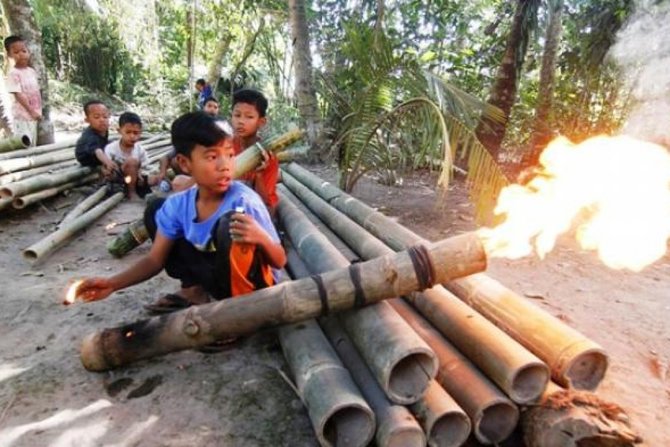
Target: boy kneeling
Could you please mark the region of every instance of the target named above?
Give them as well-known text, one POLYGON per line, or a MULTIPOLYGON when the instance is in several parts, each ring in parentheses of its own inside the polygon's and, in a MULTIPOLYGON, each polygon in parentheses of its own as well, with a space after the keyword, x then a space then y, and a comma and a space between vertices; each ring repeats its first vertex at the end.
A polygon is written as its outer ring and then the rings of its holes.
POLYGON ((182 289, 175 295, 168 295, 152 306, 147 306, 152 310, 168 310, 209 301, 209 297, 221 299, 246 293, 274 284, 277 278, 271 268, 280 269, 286 262, 286 255, 264 204, 255 192, 240 182, 232 180, 235 157, 231 136, 226 134, 211 117, 201 112, 185 114, 174 122, 171 129, 172 141, 180 168, 194 178, 196 186, 161 201, 152 202, 145 211, 145 223, 153 239, 151 250, 134 265, 118 274, 108 278, 88 278, 78 287, 78 295, 87 301, 101 300, 116 291, 149 279, 165 268, 168 275, 181 281, 182 289))

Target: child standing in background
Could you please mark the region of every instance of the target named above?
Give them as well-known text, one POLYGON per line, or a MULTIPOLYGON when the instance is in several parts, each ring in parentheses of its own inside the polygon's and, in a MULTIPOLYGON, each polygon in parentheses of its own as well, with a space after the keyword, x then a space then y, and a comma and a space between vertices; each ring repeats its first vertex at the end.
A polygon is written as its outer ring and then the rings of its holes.
POLYGON ((8 57, 13 63, 13 67, 9 70, 6 82, 7 90, 13 96, 12 113, 14 134, 18 136, 27 135, 30 139, 30 145, 36 145, 37 139, 37 129, 38 123, 42 118, 42 102, 37 73, 29 64, 30 60, 30 53, 26 44, 22 37, 17 35, 11 35, 4 40, 4 46, 8 57))

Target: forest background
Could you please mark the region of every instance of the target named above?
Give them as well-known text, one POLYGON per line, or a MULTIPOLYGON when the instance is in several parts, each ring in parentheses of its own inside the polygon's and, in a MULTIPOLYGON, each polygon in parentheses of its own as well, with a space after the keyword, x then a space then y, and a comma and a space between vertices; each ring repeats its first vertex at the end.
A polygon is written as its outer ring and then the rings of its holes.
MULTIPOLYGON (((175 116, 194 107, 194 79, 205 78, 212 84, 226 114, 232 90, 243 86, 259 88, 270 98, 270 133, 278 132, 295 122, 308 129, 312 157, 337 161, 341 186, 350 191, 362 175, 370 173, 386 184, 400 184, 403 172, 422 167, 442 169, 444 185, 454 163, 468 169, 472 181, 489 185, 487 197, 474 197, 485 208, 502 184, 536 161, 540 150, 557 134, 577 142, 595 134, 620 132, 626 122, 628 133, 662 142, 670 139, 664 132, 669 107, 664 105, 669 82, 662 66, 670 46, 664 44, 669 2, 621 0, 415 1, 354 0, 170 1, 140 0, 3 0, 3 34, 23 33, 33 47, 33 63, 48 81, 42 85, 48 108, 59 111, 55 127, 82 126, 81 103, 95 96, 110 102, 115 113, 128 109, 139 111, 151 129, 166 129, 175 116)), ((42 142, 54 138, 50 126, 42 126, 42 142)), ((3 113, 2 127, 9 125, 3 113)))

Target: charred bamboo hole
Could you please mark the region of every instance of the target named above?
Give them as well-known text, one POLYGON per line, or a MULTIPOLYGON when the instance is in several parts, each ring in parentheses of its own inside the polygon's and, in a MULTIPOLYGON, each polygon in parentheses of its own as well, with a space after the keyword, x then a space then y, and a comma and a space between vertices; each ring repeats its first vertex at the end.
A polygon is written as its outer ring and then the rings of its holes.
POLYGON ((495 443, 500 442, 507 438, 513 431, 517 425, 519 416, 518 409, 510 402, 505 401, 493 404, 483 410, 482 416, 478 424, 475 424, 475 434, 480 441, 488 443, 495 443))
POLYGON ((371 439, 374 432, 374 420, 372 414, 363 408, 352 406, 347 406, 337 410, 328 417, 323 427, 323 436, 328 444, 336 447, 341 446, 366 446, 371 439))
POLYGON ((599 351, 595 350, 583 353, 582 355, 577 356, 569 366, 565 374, 571 387, 578 389, 591 390, 595 390, 604 377, 608 364, 608 360, 606 355, 599 351))
POLYGON ((545 364, 540 363, 536 364, 531 364, 518 370, 512 380, 512 398, 515 402, 522 403, 528 403, 536 400, 541 396, 545 389, 549 380, 549 371, 545 364))
POLYGON ((417 352, 408 355, 399 360, 390 370, 388 382, 389 394, 400 403, 411 403, 416 402, 425 391, 431 379, 436 376, 437 368, 437 363, 434 356, 427 352, 417 352))
POLYGON ((435 421, 428 434, 427 432, 429 445, 449 447, 462 445, 466 441, 470 434, 471 428, 470 420, 465 414, 458 412, 446 413, 435 421))

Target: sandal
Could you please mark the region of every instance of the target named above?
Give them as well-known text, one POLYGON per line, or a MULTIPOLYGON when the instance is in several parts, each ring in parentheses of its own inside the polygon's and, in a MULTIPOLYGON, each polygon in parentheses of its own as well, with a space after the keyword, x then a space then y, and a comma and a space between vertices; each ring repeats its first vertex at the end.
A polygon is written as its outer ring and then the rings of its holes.
POLYGON ((174 294, 167 294, 150 304, 148 304, 143 306, 150 314, 155 315, 165 314, 185 309, 191 306, 193 304, 181 296, 174 294))

